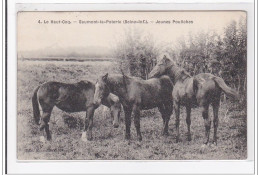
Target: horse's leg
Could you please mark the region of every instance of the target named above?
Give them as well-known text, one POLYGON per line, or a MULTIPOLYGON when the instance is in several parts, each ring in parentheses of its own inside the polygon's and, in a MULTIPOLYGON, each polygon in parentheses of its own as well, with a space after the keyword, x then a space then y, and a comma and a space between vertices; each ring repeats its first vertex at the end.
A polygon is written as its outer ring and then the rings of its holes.
POLYGON ((84 132, 82 134, 82 140, 85 141, 86 141, 86 136, 88 141, 89 139, 89 141, 93 139, 92 134, 93 121, 93 117, 95 109, 94 106, 89 106, 91 107, 87 107, 86 113, 85 124, 84 132))
POLYGON ((51 134, 49 128, 49 123, 52 110, 54 106, 55 105, 48 104, 44 102, 42 100, 38 101, 40 102, 42 109, 43 112, 41 118, 40 130, 41 132, 44 128, 47 136, 47 140, 51 140, 51 134))
POLYGON ((47 110, 49 111, 43 111, 42 117, 42 121, 40 127, 41 132, 44 128, 47 136, 47 140, 51 140, 51 134, 49 128, 49 122, 51 114, 51 110, 47 110))
POLYGON ((219 105, 220 99, 219 101, 213 104, 212 103, 213 111, 214 118, 213 120, 214 130, 213 143, 217 145, 217 135, 218 121, 219 123, 218 115, 219 105))
POLYGON ((125 106, 123 106, 125 115, 125 127, 126 125, 125 134, 125 139, 128 140, 130 139, 130 135, 131 121, 131 111, 132 113, 131 109, 125 106))
MULTIPOLYGON (((54 104, 51 100, 52 99, 46 98, 44 99, 39 99, 39 102, 41 106, 43 112, 41 118, 40 127, 40 131, 43 131, 44 128, 47 136, 47 140, 51 140, 51 134, 49 128, 49 123, 52 110, 53 110, 54 104)), ((44 136, 43 139, 41 140, 44 140, 44 136)))
POLYGON ((209 141, 210 129, 211 125, 211 121, 208 113, 209 105, 210 104, 204 104, 203 107, 202 115, 204 120, 205 130, 205 139, 204 144, 207 144, 209 141))
POLYGON ((191 114, 191 107, 190 106, 186 106, 186 114, 187 112, 186 120, 188 132, 188 136, 187 137, 188 141, 191 141, 191 134, 190 130, 191 120, 190 116, 191 114))
POLYGON ((180 141, 179 140, 179 126, 180 120, 179 121, 180 112, 180 106, 178 102, 174 101, 173 105, 174 107, 176 117, 175 121, 176 129, 176 142, 180 141))
POLYGON ((140 110, 138 106, 139 105, 134 105, 133 108, 132 112, 133 114, 134 122, 137 134, 138 140, 141 141, 142 141, 142 138, 140 130, 140 110))
POLYGON ((166 119, 165 115, 166 117, 165 113, 165 109, 164 105, 162 105, 158 107, 159 111, 161 114, 163 121, 163 128, 161 134, 164 135, 165 133, 165 127, 166 119))
POLYGON ((164 105, 165 107, 165 111, 163 112, 164 114, 164 122, 163 135, 167 136, 168 135, 169 135, 168 129, 168 125, 169 123, 170 117, 172 114, 173 109, 173 105, 172 102, 164 105))
POLYGON ((165 118, 164 126, 163 130, 163 134, 164 136, 168 136, 169 134, 168 129, 169 119, 170 121, 170 116, 171 114, 166 113, 165 118))

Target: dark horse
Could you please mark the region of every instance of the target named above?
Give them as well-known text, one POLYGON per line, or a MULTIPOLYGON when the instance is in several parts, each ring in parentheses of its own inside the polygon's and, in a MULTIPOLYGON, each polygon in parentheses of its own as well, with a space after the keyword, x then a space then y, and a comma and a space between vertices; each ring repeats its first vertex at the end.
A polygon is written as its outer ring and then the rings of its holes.
POLYGON ((163 130, 162 134, 167 136, 168 132, 168 123, 173 110, 172 103, 172 97, 171 95, 173 86, 171 81, 168 76, 163 76, 159 78, 155 78, 148 80, 141 80, 140 78, 132 77, 124 75, 110 75, 106 74, 98 79, 96 83, 96 88, 94 98, 94 104, 100 105, 103 99, 107 97, 110 92, 118 96, 123 106, 125 114, 125 123, 126 127, 125 134, 125 139, 130 139, 131 115, 132 114, 134 119, 134 123, 136 128, 138 140, 141 141, 142 139, 140 128, 140 110, 144 110, 153 108, 158 107, 163 119, 163 130))
MULTIPOLYGON (((85 127, 82 136, 82 140, 86 141, 86 131, 88 131, 88 135, 87 139, 90 140, 92 139, 92 134, 93 118, 94 112, 97 107, 93 102, 94 95, 95 89, 95 85, 88 81, 81 81, 74 84, 69 84, 58 82, 47 82, 37 87, 33 94, 32 101, 34 118, 36 123, 40 126, 40 130, 45 129, 47 136, 47 140, 51 140, 51 135, 49 129, 49 124, 48 124, 53 107, 55 106, 62 110, 66 112, 77 112, 86 111, 85 127), (39 103, 43 112, 40 118, 40 116, 39 103), (41 122, 39 121, 41 117, 41 122)), ((121 109, 121 105, 118 97, 110 93, 107 97, 102 100, 102 104, 110 108, 111 115, 113 116, 113 123, 114 127, 118 127, 119 125, 118 123, 121 109)))
POLYGON ((180 106, 182 105, 186 107, 187 116, 186 121, 188 129, 188 140, 191 140, 190 128, 191 122, 190 116, 192 107, 196 107, 198 106, 203 107, 202 115, 204 120, 205 128, 205 139, 204 143, 207 144, 209 141, 209 137, 211 124, 211 120, 208 115, 209 105, 211 104, 213 108, 214 120, 213 118, 214 132, 213 142, 217 145, 217 138, 218 116, 218 111, 219 109, 221 92, 224 91, 224 93, 233 98, 238 98, 237 92, 226 85, 223 79, 208 73, 202 73, 192 77, 183 69, 176 66, 173 61, 168 58, 164 55, 164 56, 153 69, 149 74, 149 78, 159 77, 162 75, 169 75, 174 85, 172 94, 173 98, 173 102, 176 118, 176 125, 177 135, 176 140, 178 143, 179 135, 179 124, 180 106))

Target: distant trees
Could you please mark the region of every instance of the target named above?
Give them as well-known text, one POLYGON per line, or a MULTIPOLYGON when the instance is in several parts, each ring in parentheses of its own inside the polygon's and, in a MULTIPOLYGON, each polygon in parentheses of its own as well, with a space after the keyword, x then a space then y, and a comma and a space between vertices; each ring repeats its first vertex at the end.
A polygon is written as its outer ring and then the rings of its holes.
POLYGON ((240 19, 239 23, 238 24, 234 21, 229 24, 225 29, 225 35, 223 41, 224 48, 223 51, 223 67, 222 65, 223 73, 223 77, 227 79, 230 79, 230 83, 234 84, 237 89, 240 92, 244 92, 246 95, 246 83, 247 73, 246 75, 247 67, 247 37, 246 20, 240 19))
POLYGON ((135 29, 131 30, 130 28, 129 30, 125 30, 124 37, 121 41, 118 42, 114 53, 117 60, 120 64, 121 69, 122 69, 127 72, 131 74, 129 75, 140 77, 144 79, 147 79, 149 73, 155 64, 156 63, 156 59, 158 55, 158 49, 155 45, 155 43, 151 35, 143 33, 142 31, 135 29))
POLYGON ((110 48, 100 46, 96 46, 76 47, 68 47, 64 48, 56 46, 52 46, 54 47, 50 47, 37 50, 25 51, 20 51, 18 55, 20 59, 21 58, 58 58, 56 57, 65 58, 111 58, 112 56, 112 52, 110 48))
POLYGON ((218 76, 222 77, 231 87, 235 88, 239 91, 240 95, 244 96, 244 103, 246 103, 247 77, 247 36, 246 21, 243 17, 238 22, 232 21, 225 27, 222 36, 213 31, 206 33, 202 32, 195 34, 191 34, 186 38, 180 38, 176 47, 171 53, 172 56, 178 64, 186 69, 191 75, 195 75, 201 73, 211 73, 218 76))
MULTIPOLYGON (((201 73, 210 73, 223 78, 228 85, 236 89, 243 98, 241 98, 241 104, 246 105, 247 77, 247 37, 246 18, 241 18, 238 22, 232 21, 225 27, 222 34, 217 33, 214 31, 207 32, 191 33, 186 37, 180 37, 177 43, 171 43, 173 46, 164 46, 163 50, 175 60, 178 65, 184 67, 192 76, 201 73)), ((115 51, 115 56, 120 63, 122 69, 134 76, 142 77, 143 79, 147 79, 148 74, 156 63, 156 60, 161 52, 160 48, 155 43, 153 39, 150 35, 137 30, 126 30, 124 39, 117 43, 115 51)))

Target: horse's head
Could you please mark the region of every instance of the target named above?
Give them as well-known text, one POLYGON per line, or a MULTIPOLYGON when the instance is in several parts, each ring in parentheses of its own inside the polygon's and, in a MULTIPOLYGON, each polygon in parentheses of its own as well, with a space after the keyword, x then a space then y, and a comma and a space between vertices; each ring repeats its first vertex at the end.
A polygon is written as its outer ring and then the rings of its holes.
POLYGON ((110 91, 107 85, 108 73, 106 74, 105 75, 98 78, 96 83, 95 86, 94 100, 94 104, 98 106, 102 103, 100 102, 109 95, 110 91))
POLYGON ((161 75, 166 75, 167 73, 167 71, 169 68, 173 63, 165 54, 162 59, 158 61, 158 63, 156 65, 149 74, 148 77, 149 78, 153 78, 163 76, 161 75))
POLYGON ((110 96, 114 104, 110 107, 111 115, 113 120, 113 124, 114 128, 118 128, 119 127, 119 123, 121 108, 121 104, 118 97, 112 94, 110 94, 110 96))

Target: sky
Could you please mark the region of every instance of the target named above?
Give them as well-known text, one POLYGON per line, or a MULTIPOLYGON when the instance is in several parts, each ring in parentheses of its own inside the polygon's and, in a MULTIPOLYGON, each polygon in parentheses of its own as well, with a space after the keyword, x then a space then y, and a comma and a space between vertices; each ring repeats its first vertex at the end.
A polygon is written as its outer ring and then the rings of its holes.
POLYGON ((128 29, 137 29, 145 33, 149 33, 157 43, 173 43, 177 41, 179 37, 187 35, 190 33, 197 33, 202 31, 206 32, 215 30, 219 34, 223 33, 223 29, 233 20, 238 22, 241 17, 246 17, 246 13, 242 11, 200 11, 202 12, 188 11, 169 12, 167 12, 19 12, 17 18, 17 35, 18 51, 29 51, 42 49, 55 48, 83 47, 94 46, 98 46, 110 48, 114 47, 116 43, 124 37, 124 31, 128 29), (79 20, 84 21, 95 21, 118 20, 122 22, 125 20, 144 20, 148 22, 148 24, 88 24, 80 24, 79 20), (185 20, 192 21, 192 24, 185 23, 173 23, 173 20, 178 21, 185 20), (170 24, 156 24, 157 20, 162 21, 170 21, 170 24), (51 23, 51 21, 56 21, 56 23, 51 23))

